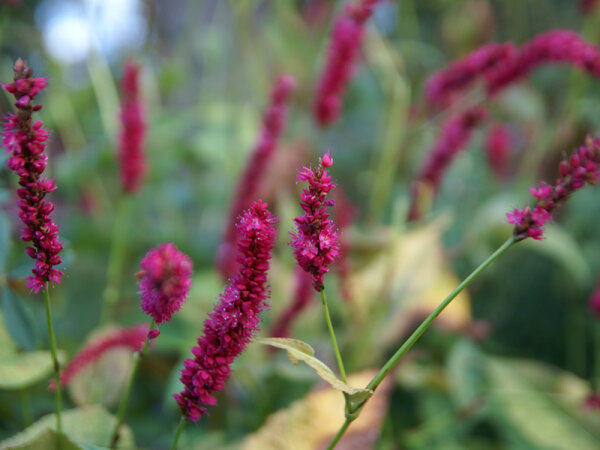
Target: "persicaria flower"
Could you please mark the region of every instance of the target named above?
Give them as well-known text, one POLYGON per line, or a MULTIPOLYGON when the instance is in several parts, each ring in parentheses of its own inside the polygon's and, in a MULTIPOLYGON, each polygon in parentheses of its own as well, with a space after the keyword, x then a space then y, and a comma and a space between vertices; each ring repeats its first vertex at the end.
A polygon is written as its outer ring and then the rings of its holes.
POLYGON ((297 227, 297 232, 291 233, 292 239, 290 244, 294 249, 294 254, 300 267, 311 275, 313 279, 313 287, 318 291, 324 290, 323 279, 324 275, 329 271, 329 266, 339 254, 339 248, 338 235, 327 211, 327 207, 334 206, 334 200, 326 197, 335 186, 325 168, 332 166, 333 160, 328 151, 321 160, 319 166, 315 169, 303 166, 299 171, 297 177, 298 181, 308 181, 308 189, 304 189, 301 194, 301 207, 304 212, 302 216, 296 217, 294 221, 297 227))
POLYGON ((503 178, 507 175, 507 171, 510 158, 510 152, 514 140, 510 128, 504 124, 494 124, 487 132, 485 140, 485 149, 488 163, 495 175, 499 178, 503 178))
POLYGON ((424 186, 428 186, 435 194, 439 188, 443 177, 449 165, 460 151, 467 146, 475 127, 481 123, 487 116, 487 112, 482 108, 474 107, 449 117, 443 125, 442 129, 413 184, 412 191, 411 205, 409 215, 409 220, 418 220, 422 214, 421 197, 424 186))
POLYGON ((181 409, 183 415, 191 421, 196 422, 207 413, 206 406, 215 405, 217 401, 212 394, 216 391, 224 389, 225 383, 231 374, 231 365, 234 360, 245 348, 258 328, 261 313, 268 295, 267 280, 267 273, 276 234, 275 226, 276 220, 267 209, 267 204, 259 200, 252 204, 250 208, 241 215, 237 228, 240 236, 237 242, 239 270, 220 296, 219 301, 204 324, 204 335, 198 338, 197 345, 192 348, 193 358, 185 360, 180 379, 184 386, 184 390, 174 396, 181 409))
POLYGON ((144 145, 146 126, 144 108, 140 100, 139 89, 139 75, 140 67, 135 62, 128 60, 124 66, 123 76, 120 85, 122 94, 120 115, 121 125, 118 147, 118 156, 120 164, 120 173, 123 190, 127 193, 134 193, 139 189, 146 172, 146 164, 144 150, 144 145))
POLYGON ((153 318, 157 324, 170 320, 172 315, 180 309, 188 294, 191 283, 192 265, 190 258, 171 243, 162 243, 156 248, 149 251, 141 262, 141 270, 137 275, 140 279, 139 284, 142 310, 153 318))
POLYGON ((572 155, 560 162, 559 167, 560 176, 553 187, 543 182, 536 188, 530 188, 530 192, 537 200, 533 208, 526 207, 521 209, 514 209, 512 213, 507 214, 508 222, 515 225, 514 234, 518 241, 530 237, 537 240, 543 239, 543 225, 549 221, 554 210, 567 200, 571 194, 580 189, 586 184, 595 184, 600 178, 600 140, 588 138, 585 145, 574 151, 572 155))
POLYGON ((364 24, 372 14, 374 6, 378 0, 363 0, 353 4, 347 5, 344 11, 336 20, 333 27, 326 63, 318 85, 313 107, 314 120, 322 127, 328 126, 339 117, 343 95, 354 70, 354 66, 359 54, 362 43, 364 24))
MULTIPOLYGON (((79 373, 86 367, 99 359, 107 352, 116 348, 125 348, 129 349, 133 352, 141 350, 148 332, 148 325, 141 324, 127 328, 119 328, 103 336, 96 338, 82 348, 69 362, 61 372, 60 382, 62 387, 66 385, 79 373)), ((50 388, 55 389, 56 385, 55 380, 50 381, 50 388)))
POLYGON ((33 104, 34 99, 47 84, 47 78, 33 77, 31 68, 20 58, 14 65, 14 83, 1 85, 16 98, 15 106, 18 110, 17 114, 8 113, 5 123, 2 142, 10 156, 7 162, 8 167, 19 176, 18 203, 20 210, 18 214, 25 226, 21 236, 22 241, 31 242, 31 247, 26 248, 27 255, 36 260, 32 276, 28 277, 27 287, 35 293, 45 289, 48 282, 59 283, 63 272, 54 268, 62 262, 59 254, 63 247, 58 238, 58 228, 49 215, 54 209, 54 204, 45 199, 46 195, 56 189, 54 180, 41 177, 47 165, 47 156, 44 152, 49 134, 45 129, 41 121, 33 121, 33 112, 40 110, 42 106, 33 104))
POLYGON ((588 304, 591 311, 597 319, 600 319, 600 279, 597 287, 595 291, 591 296, 588 304))
POLYGON ((296 86, 295 80, 291 75, 283 74, 278 77, 271 91, 271 101, 263 114, 263 122, 261 131, 244 172, 241 177, 229 212, 229 216, 223 239, 218 251, 217 260, 217 268, 224 278, 228 278, 234 274, 236 269, 235 248, 237 233, 235 224, 237 218, 245 209, 249 207, 253 199, 257 197, 260 181, 264 177, 277 146, 279 138, 285 127, 287 115, 287 103, 296 86))

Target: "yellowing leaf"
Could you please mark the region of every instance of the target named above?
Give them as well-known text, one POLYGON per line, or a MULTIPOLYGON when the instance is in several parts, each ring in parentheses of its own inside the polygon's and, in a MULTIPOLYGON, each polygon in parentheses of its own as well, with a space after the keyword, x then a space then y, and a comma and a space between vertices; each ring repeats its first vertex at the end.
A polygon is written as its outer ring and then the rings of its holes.
MULTIPOLYGON (((241 448, 245 450, 309 450, 325 448, 344 422, 344 399, 334 388, 326 388, 310 393, 304 398, 297 401, 287 408, 279 411, 268 417, 262 428, 247 437, 242 443, 241 448)), ((372 448, 378 437, 378 430, 387 410, 389 389, 392 385, 390 379, 383 382, 369 400, 358 418, 350 426, 339 444, 339 449, 347 445, 360 443, 360 448, 372 448)), ((376 373, 375 371, 367 371, 349 375, 348 382, 356 385, 366 385, 376 373)))
POLYGON ((331 369, 321 361, 314 357, 314 350, 310 345, 300 340, 287 338, 257 338, 254 342, 265 345, 269 345, 286 350, 292 363, 296 364, 300 361, 304 362, 316 371, 318 375, 335 389, 350 395, 354 401, 359 401, 369 397, 373 391, 359 388, 354 388, 344 383, 342 380, 338 379, 331 369))

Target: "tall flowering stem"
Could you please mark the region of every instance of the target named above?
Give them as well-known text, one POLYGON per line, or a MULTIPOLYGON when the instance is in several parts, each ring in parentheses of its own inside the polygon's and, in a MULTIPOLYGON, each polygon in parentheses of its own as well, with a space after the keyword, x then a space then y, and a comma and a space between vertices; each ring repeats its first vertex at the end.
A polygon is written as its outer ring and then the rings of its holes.
POLYGON ((411 204, 409 214, 409 220, 417 220, 423 215, 424 194, 429 190, 433 196, 437 192, 447 169, 456 156, 468 145, 474 130, 487 116, 486 110, 478 107, 473 107, 449 117, 443 125, 442 129, 413 184, 411 192, 411 204))
POLYGON ((40 110, 42 106, 33 104, 35 98, 47 85, 46 78, 33 77, 32 70, 25 61, 18 59, 14 66, 14 83, 2 84, 3 88, 15 97, 16 114, 8 113, 5 123, 2 142, 10 156, 7 162, 8 167, 19 176, 18 203, 20 210, 18 214, 25 226, 21 236, 22 241, 32 243, 26 250, 27 254, 36 261, 32 271, 33 275, 29 276, 27 285, 35 294, 44 290, 45 307, 51 354, 56 383, 56 408, 57 432, 61 432, 61 407, 62 399, 60 385, 60 367, 57 356, 57 348, 53 328, 50 304, 49 283, 59 283, 63 272, 54 268, 62 262, 59 254, 63 246, 58 240, 58 228, 50 216, 55 206, 44 197, 57 188, 53 180, 41 177, 47 165, 47 156, 44 152, 49 134, 44 128, 41 121, 33 121, 33 113, 40 110))
POLYGON ((224 235, 217 256, 217 269, 225 279, 232 277, 236 270, 236 240, 238 236, 236 228, 236 221, 239 215, 247 208, 257 196, 261 180, 267 172, 271 160, 276 150, 279 139, 285 128, 288 108, 287 103, 296 86, 296 81, 291 75, 283 74, 277 78, 271 92, 271 100, 269 106, 264 110, 262 128, 249 160, 237 186, 229 212, 228 220, 224 235))
POLYGON ((326 170, 333 165, 333 159, 328 151, 320 161, 316 168, 302 167, 298 173, 297 178, 299 182, 308 181, 308 188, 303 190, 301 194, 301 207, 305 214, 294 219, 297 229, 296 233, 291 233, 291 244, 299 267, 311 275, 314 289, 320 293, 326 320, 342 379, 346 382, 345 370, 330 317, 323 282, 324 276, 329 270, 329 266, 339 254, 340 250, 338 235, 327 211, 328 206, 334 206, 335 200, 326 198, 335 186, 326 170))
POLYGON ((139 366, 140 361, 147 351, 151 340, 155 339, 160 334, 156 324, 170 321, 174 313, 179 311, 188 294, 191 285, 192 263, 190 258, 171 243, 163 243, 147 253, 140 263, 141 270, 138 274, 142 310, 151 317, 143 347, 133 354, 134 362, 124 393, 121 398, 117 415, 117 422, 112 436, 111 447, 115 448, 119 438, 119 430, 124 421, 131 389, 139 366))
MULTIPOLYGON (((267 209, 267 204, 258 199, 240 216, 237 228, 240 236, 237 243, 239 271, 225 288, 213 310, 204 324, 204 334, 197 341, 197 345, 191 349, 194 357, 185 360, 180 379, 184 386, 183 392, 174 395, 185 420, 196 422, 207 413, 206 406, 217 405, 213 392, 224 389, 226 380, 231 376, 231 365, 234 360, 245 348, 258 328, 261 312, 265 306, 268 294, 267 281, 267 273, 276 235, 275 224, 276 220, 267 209)), ((186 421, 182 421, 183 425, 178 429, 177 439, 186 421)))
MULTIPOLYGON (((516 237, 512 236, 480 265, 448 295, 432 313, 427 317, 377 373, 365 388, 375 390, 401 359, 413 346, 433 322, 452 301, 456 297, 491 264, 517 242, 516 237)), ((346 415, 346 420, 327 448, 332 450, 342 437, 352 422, 358 418, 368 399, 361 402, 347 406, 346 415)))
POLYGON ((536 240, 543 240, 543 227, 551 218, 552 213, 569 198, 571 194, 588 184, 593 185, 597 183, 600 178, 600 139, 593 139, 588 137, 585 144, 573 152, 571 156, 561 161, 559 165, 559 171, 560 175, 555 185, 549 185, 543 182, 536 188, 530 188, 531 194, 536 198, 536 202, 532 209, 528 206, 521 209, 514 209, 512 213, 507 214, 508 221, 514 225, 514 235, 517 241, 530 237, 536 240))
POLYGON ((313 106, 313 116, 316 123, 322 127, 328 126, 337 120, 340 114, 342 99, 348 83, 352 77, 361 48, 365 23, 373 13, 373 9, 378 0, 359 0, 357 3, 346 5, 342 14, 336 18, 333 28, 325 66, 318 84, 313 106))
POLYGON ((146 127, 145 111, 140 96, 140 66, 129 59, 124 65, 123 74, 120 85, 121 90, 120 129, 117 153, 119 164, 119 174, 121 181, 121 192, 113 229, 107 274, 107 280, 104 292, 104 300, 101 321, 106 322, 109 318, 110 311, 118 301, 120 279, 126 251, 131 209, 131 196, 138 192, 141 186, 147 170, 144 148, 145 143, 146 127))

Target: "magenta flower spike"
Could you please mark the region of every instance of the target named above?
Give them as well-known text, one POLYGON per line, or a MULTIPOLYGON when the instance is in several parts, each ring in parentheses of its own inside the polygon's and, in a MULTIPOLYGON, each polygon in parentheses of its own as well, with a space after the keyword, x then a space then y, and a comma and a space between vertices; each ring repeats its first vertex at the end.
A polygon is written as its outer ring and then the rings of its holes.
POLYGON ((63 247, 58 238, 58 227, 52 220, 50 215, 54 209, 54 204, 45 199, 46 195, 56 189, 54 180, 41 177, 47 165, 47 156, 44 152, 49 135, 41 121, 33 121, 33 112, 39 111, 42 106, 33 104, 34 98, 47 86, 47 79, 33 77, 31 68, 20 58, 14 65, 14 83, 1 85, 16 98, 15 106, 18 110, 17 114, 9 113, 6 117, 2 142, 10 156, 7 162, 8 167, 19 176, 18 205, 20 210, 18 214, 25 227, 21 235, 21 240, 32 243, 26 250, 27 254, 35 260, 33 275, 28 277, 27 287, 35 293, 45 290, 47 283, 59 283, 64 272, 54 268, 62 262, 59 254, 63 247))
POLYGON ((435 194, 438 190, 447 169, 458 153, 468 145, 475 127, 479 125, 487 116, 487 112, 483 108, 475 107, 459 113, 448 118, 443 125, 442 129, 413 184, 409 220, 417 220, 423 215, 420 204, 420 198, 424 185, 429 186, 435 194))
MULTIPOLYGON (((156 248, 149 251, 141 262, 141 270, 137 275, 140 279, 139 284, 141 299, 141 307, 144 312, 152 317, 157 324, 171 320, 172 315, 180 309, 188 294, 191 285, 192 265, 190 258, 171 243, 162 243, 156 248)), ((157 334, 151 332, 150 339, 155 338, 157 334)))
MULTIPOLYGON (((111 350, 117 348, 126 348, 134 352, 141 350, 148 332, 148 326, 142 324, 130 327, 118 329, 104 336, 99 337, 83 347, 69 362, 62 371, 60 378, 60 382, 62 386, 66 385, 79 373, 86 367, 99 359, 102 355, 111 350)), ((50 383, 50 388, 55 390, 56 384, 53 379, 50 383)))
POLYGON ((488 164, 497 178, 501 179, 506 177, 509 166, 511 148, 513 144, 513 138, 510 128, 504 124, 494 124, 487 132, 485 140, 485 150, 488 164))
POLYGON ((268 295, 267 280, 267 273, 276 235, 275 225, 276 219, 267 209, 267 204, 259 200, 240 216, 237 228, 240 236, 237 242, 239 271, 225 288, 213 310, 204 324, 204 335, 198 339, 197 345, 192 348, 193 358, 185 360, 180 379, 184 386, 184 390, 174 396, 181 409, 183 416, 195 423, 207 413, 206 406, 216 405, 216 400, 212 394, 216 391, 224 389, 225 383, 231 374, 231 365, 234 360, 244 349, 258 329, 260 314, 265 306, 268 295))
POLYGON ((319 292, 324 289, 323 280, 324 275, 329 271, 329 266, 339 254, 339 248, 338 235, 327 211, 327 207, 334 206, 334 200, 326 197, 335 186, 326 170, 334 163, 328 151, 322 158, 316 169, 302 167, 298 173, 297 178, 299 182, 307 181, 309 186, 302 191, 300 204, 304 214, 294 219, 297 229, 296 233, 291 233, 292 240, 290 244, 294 249, 294 254, 300 267, 312 276, 314 289, 319 292))
POLYGON ((560 162, 559 167, 560 176, 553 187, 543 182, 536 188, 530 188, 530 192, 537 199, 534 208, 527 206, 521 209, 514 209, 512 213, 507 213, 508 222, 514 225, 514 235, 517 241, 530 237, 536 240, 543 240, 543 225, 552 218, 551 214, 575 192, 587 184, 596 184, 600 177, 600 140, 588 138, 585 145, 574 151, 572 155, 560 162))
POLYGON ((263 114, 263 122, 261 131, 244 172, 237 187, 229 213, 229 217, 223 238, 217 253, 217 269, 225 279, 233 276, 236 270, 236 241, 238 234, 236 228, 236 221, 238 217, 251 203, 257 196, 261 180, 264 176, 277 147, 278 141, 286 125, 288 107, 287 103, 296 86, 296 81, 291 75, 283 74, 278 77, 271 91, 271 101, 263 114))
POLYGON ((338 120, 341 108, 343 95, 355 69, 355 65, 360 53, 363 38, 364 24, 373 13, 373 9, 378 0, 361 0, 355 4, 347 5, 342 14, 336 18, 332 31, 326 62, 320 79, 317 88, 313 106, 313 116, 316 123, 323 128, 338 120))
POLYGON ((118 146, 118 157, 120 165, 120 174, 123 191, 130 194, 138 192, 146 172, 146 163, 144 149, 145 133, 146 135, 145 111, 140 99, 139 88, 139 76, 140 66, 129 59, 124 66, 123 75, 120 85, 122 94, 120 115, 121 125, 118 146))

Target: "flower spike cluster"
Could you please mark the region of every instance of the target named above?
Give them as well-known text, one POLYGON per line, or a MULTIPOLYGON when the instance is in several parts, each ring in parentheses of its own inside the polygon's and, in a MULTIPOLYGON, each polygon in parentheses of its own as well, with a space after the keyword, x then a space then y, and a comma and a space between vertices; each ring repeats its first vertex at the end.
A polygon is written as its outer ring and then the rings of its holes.
POLYGON ((378 0, 362 0, 354 4, 347 5, 344 11, 336 20, 333 26, 330 45, 328 51, 327 61, 317 87, 313 108, 314 119, 318 125, 325 127, 336 121, 339 116, 343 96, 347 85, 353 74, 354 66, 359 55, 362 43, 364 28, 364 24, 373 13, 373 9, 378 0))
POLYGON ((235 273, 236 267, 235 255, 236 251, 235 245, 237 236, 236 225, 237 218, 251 203, 257 196, 260 181, 267 171, 269 163, 276 149, 279 138, 285 128, 287 115, 287 103, 296 86, 296 81, 291 75, 283 74, 277 78, 271 92, 271 100, 269 105, 263 113, 263 123, 261 131, 244 172, 241 177, 229 212, 229 216, 223 239, 218 251, 217 260, 217 268, 224 278, 229 278, 235 273))
POLYGON ((144 312, 152 317, 157 324, 171 320, 172 315, 180 309, 188 294, 191 285, 192 265, 190 258, 171 243, 162 243, 157 248, 150 250, 142 260, 140 265, 141 269, 137 275, 140 279, 139 284, 141 299, 141 307, 144 312))
POLYGON ((120 173, 123 191, 127 193, 134 193, 139 190, 146 171, 146 164, 144 150, 144 143, 146 127, 144 109, 139 97, 139 76, 140 66, 129 59, 124 66, 123 76, 120 84, 122 95, 120 116, 121 122, 121 128, 119 140, 118 153, 120 165, 120 173))
POLYGON ((45 199, 46 195, 56 189, 54 180, 41 177, 47 165, 47 156, 44 152, 49 134, 40 121, 33 121, 33 112, 40 110, 42 106, 33 104, 34 98, 47 86, 47 78, 32 77, 32 69, 20 58, 14 65, 14 83, 2 84, 5 90, 16 98, 15 106, 18 110, 17 114, 8 114, 5 122, 2 142, 10 156, 7 162, 8 167, 18 175, 20 188, 17 190, 19 211, 19 216, 25 226, 21 236, 22 241, 31 242, 31 247, 26 248, 27 255, 36 260, 32 276, 28 277, 27 287, 36 293, 45 289, 48 282, 59 283, 63 272, 54 268, 62 262, 59 254, 63 247, 58 238, 58 228, 49 215, 54 209, 54 204, 45 199))
POLYGON ((521 209, 514 209, 512 213, 507 213, 508 222, 515 226, 514 235, 518 241, 530 237, 536 240, 543 240, 543 227, 551 218, 552 213, 563 203, 568 199, 570 195, 587 184, 596 184, 600 178, 600 140, 588 138, 585 145, 576 150, 571 156, 561 161, 559 165, 560 176, 554 186, 542 182, 537 188, 530 188, 530 192, 537 200, 533 209, 528 206, 521 209))
POLYGON ((198 338, 197 345, 192 348, 193 358, 185 360, 180 379, 184 386, 184 390, 174 396, 184 416, 195 423, 207 413, 206 406, 215 405, 217 401, 212 394, 216 391, 224 389, 225 382, 231 374, 231 363, 244 349, 256 332, 268 293, 267 283, 267 273, 276 235, 275 224, 276 220, 267 209, 267 204, 259 200, 240 216, 237 228, 240 235, 238 242, 238 253, 239 271, 226 287, 214 309, 204 324, 204 335, 198 338))
POLYGON ((300 267, 311 275, 313 279, 313 286, 318 293, 324 289, 323 280, 324 275, 329 271, 329 266, 339 254, 339 248, 338 235, 327 211, 327 207, 334 206, 334 200, 326 197, 335 186, 326 170, 334 163, 328 151, 321 160, 319 166, 315 169, 303 166, 299 171, 297 176, 298 182, 306 181, 309 185, 301 194, 301 204, 304 214, 294 219, 298 232, 291 233, 292 239, 290 244, 294 249, 294 254, 300 267))
POLYGON ((420 218, 423 212, 420 203, 423 186, 429 186, 434 192, 437 192, 447 168, 461 150, 465 148, 471 138, 474 128, 482 122, 487 116, 487 112, 483 108, 473 107, 448 118, 444 124, 440 133, 422 167, 412 188, 412 194, 409 220, 416 220, 420 218))
MULTIPOLYGON (((65 386, 79 373, 86 367, 96 361, 107 352, 116 348, 128 348, 133 352, 141 350, 147 335, 148 327, 145 323, 131 327, 118 329, 96 339, 83 347, 71 360, 65 367, 61 374, 60 381, 61 386, 65 386)), ((50 383, 50 388, 55 389, 56 385, 54 379, 50 383)))

